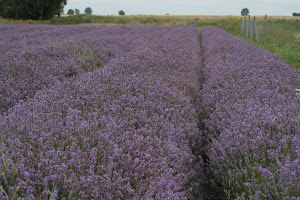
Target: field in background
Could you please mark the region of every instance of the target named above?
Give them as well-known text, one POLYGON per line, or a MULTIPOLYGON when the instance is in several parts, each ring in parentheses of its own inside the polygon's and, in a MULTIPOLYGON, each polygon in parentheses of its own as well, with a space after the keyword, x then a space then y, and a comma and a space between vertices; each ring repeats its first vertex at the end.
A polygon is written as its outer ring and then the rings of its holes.
MULTIPOLYGON (((67 16, 65 15, 61 17, 55 17, 51 20, 47 21, 14 20, 4 19, 0 18, 0 24, 36 24, 59 25, 73 25, 78 24, 101 25, 119 25, 123 24, 140 25, 148 25, 169 26, 182 25, 187 26, 193 24, 197 25, 199 28, 212 27, 216 27, 221 28, 234 35, 248 41, 252 42, 261 47, 266 49, 280 57, 298 70, 300 70, 300 45, 299 43, 300 39, 288 29, 277 27, 296 26, 296 18, 300 19, 300 17, 276 16, 268 16, 267 27, 264 45, 262 42, 248 39, 241 36, 240 25, 242 20, 245 20, 240 16, 208 15, 139 15, 117 16, 87 15, 81 15, 67 16)), ((265 16, 256 16, 257 22, 262 23, 265 16)))

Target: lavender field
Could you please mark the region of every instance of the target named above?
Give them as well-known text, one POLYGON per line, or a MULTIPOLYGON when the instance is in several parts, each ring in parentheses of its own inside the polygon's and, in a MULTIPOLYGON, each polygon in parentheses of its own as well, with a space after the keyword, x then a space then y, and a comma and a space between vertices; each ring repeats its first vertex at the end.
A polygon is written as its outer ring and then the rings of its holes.
POLYGON ((209 199, 218 197, 214 193, 221 188, 225 199, 300 199, 300 105, 295 90, 300 87, 300 73, 274 55, 249 43, 244 42, 220 29, 210 28, 198 30, 196 26, 159 27, 155 26, 58 26, 0 25, 0 199, 180 199, 209 199))

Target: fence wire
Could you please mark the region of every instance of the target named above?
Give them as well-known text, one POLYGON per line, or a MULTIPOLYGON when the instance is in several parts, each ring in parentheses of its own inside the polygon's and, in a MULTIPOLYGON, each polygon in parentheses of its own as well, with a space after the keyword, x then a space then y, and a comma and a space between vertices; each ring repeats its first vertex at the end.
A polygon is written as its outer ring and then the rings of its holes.
POLYGON ((246 18, 248 19, 246 20, 241 21, 240 32, 241 36, 262 42, 264 42, 265 38, 269 37, 269 36, 274 34, 276 32, 284 32, 288 33, 293 36, 297 37, 300 33, 298 22, 295 19, 295 23, 291 23, 283 24, 282 23, 278 24, 274 22, 270 21, 263 22, 265 21, 261 20, 247 20, 250 18, 246 18))

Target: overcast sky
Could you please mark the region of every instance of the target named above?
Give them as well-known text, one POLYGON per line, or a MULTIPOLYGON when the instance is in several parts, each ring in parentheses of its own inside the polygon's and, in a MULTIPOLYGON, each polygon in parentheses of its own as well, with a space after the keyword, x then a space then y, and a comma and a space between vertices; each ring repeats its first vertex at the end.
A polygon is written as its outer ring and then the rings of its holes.
POLYGON ((64 8, 66 14, 69 9, 79 9, 82 14, 86 7, 92 7, 93 14, 102 15, 117 15, 119 10, 124 10, 127 15, 148 14, 159 15, 163 15, 167 13, 171 15, 240 15, 242 8, 248 8, 250 12, 250 15, 260 15, 289 16, 294 12, 300 13, 300 0, 67 0, 67 4, 64 8))

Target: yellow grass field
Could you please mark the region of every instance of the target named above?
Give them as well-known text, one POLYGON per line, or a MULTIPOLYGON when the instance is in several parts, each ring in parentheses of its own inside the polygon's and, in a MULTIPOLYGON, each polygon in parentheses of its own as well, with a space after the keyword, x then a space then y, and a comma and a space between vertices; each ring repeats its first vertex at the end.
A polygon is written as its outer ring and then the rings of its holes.
MULTIPOLYGON (((115 15, 92 15, 91 18, 93 18, 93 22, 91 23, 98 23, 97 17, 98 18, 113 18, 117 20, 123 19, 122 21, 126 22, 126 24, 139 24, 140 20, 147 19, 156 19, 159 21, 155 21, 165 24, 175 25, 183 23, 184 24, 188 21, 199 21, 197 20, 206 21, 226 20, 230 20, 239 21, 244 20, 244 17, 239 16, 227 15, 127 15, 123 16, 115 15)), ((22 20, 4 19, 0 17, 0 24, 51 24, 51 20, 47 21, 22 20)), ((300 17, 286 16, 267 16, 268 20, 291 20, 300 19, 300 17)), ((62 18, 76 17, 78 16, 61 15, 62 18)), ((261 20, 263 20, 265 16, 256 16, 256 19, 261 20)), ((59 18, 56 15, 55 18, 59 18)))

